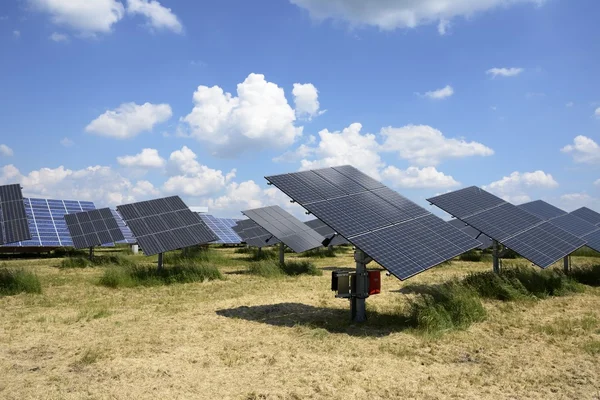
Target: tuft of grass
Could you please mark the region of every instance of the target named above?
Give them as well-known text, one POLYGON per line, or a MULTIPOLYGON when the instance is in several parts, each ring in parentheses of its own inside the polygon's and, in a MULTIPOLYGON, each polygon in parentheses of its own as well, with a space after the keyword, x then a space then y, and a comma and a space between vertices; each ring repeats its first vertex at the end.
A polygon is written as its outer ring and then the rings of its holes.
POLYGON ((59 268, 63 269, 76 268, 84 268, 98 266, 133 266, 134 262, 129 258, 125 256, 116 254, 118 255, 102 255, 94 256, 91 261, 86 257, 69 257, 62 260, 59 268))
POLYGON ((234 253, 239 254, 248 254, 252 253, 252 248, 250 247, 239 247, 234 250, 234 253))
POLYGON ((460 261, 476 262, 480 262, 482 259, 482 253, 476 250, 471 250, 467 252, 460 255, 459 258, 460 261))
POLYGON ((582 284, 595 287, 600 286, 600 264, 597 265, 585 266, 573 268, 570 272, 569 276, 576 281, 582 284))
POLYGON ((506 301, 511 301, 526 297, 528 293, 526 289, 517 279, 513 279, 504 274, 499 275, 491 271, 486 272, 474 273, 467 276, 462 282, 477 292, 481 297, 491 299, 506 301))
POLYGON ((0 268, 0 296, 5 295, 13 295, 25 292, 26 293, 34 293, 38 294, 42 292, 41 285, 39 278, 35 274, 22 269, 11 269, 4 266, 0 268))
POLYGON ((279 266, 283 272, 287 275, 292 276, 303 275, 322 276, 322 271, 309 261, 286 261, 284 264, 279 266))
POLYGON ((433 287, 425 294, 420 295, 410 303, 409 314, 408 318, 410 323, 422 332, 429 334, 437 334, 454 329, 465 329, 473 323, 483 321, 486 317, 486 312, 481 302, 479 297, 475 291, 459 282, 451 282, 445 284, 433 287))
POLYGON ((583 350, 584 350, 591 355, 594 356, 600 355, 600 340, 590 340, 592 341, 585 342, 582 346, 583 350))
POLYGON ((326 248, 318 248, 304 252, 301 256, 303 257, 318 258, 332 258, 337 256, 337 253, 340 253, 344 251, 339 249, 335 247, 328 247, 326 248))
POLYGON ((63 269, 80 268, 84 268, 91 267, 92 265, 91 261, 89 259, 81 257, 69 257, 62 260, 60 265, 59 268, 63 269))
POLYGON ((267 278, 271 278, 283 276, 283 272, 279 265, 277 261, 271 260, 265 260, 249 264, 249 273, 259 276, 267 278))
POLYGON ((586 246, 585 246, 581 248, 572 253, 571 256, 592 257, 600 257, 600 252, 594 250, 586 246))
POLYGON ((151 286, 168 285, 178 283, 184 283, 201 282, 219 279, 224 279, 219 270, 213 265, 201 263, 190 263, 192 264, 169 267, 159 270, 153 267, 145 266, 136 266, 124 268, 111 268, 106 270, 104 274, 100 279, 99 284, 110 288, 144 286, 151 286))

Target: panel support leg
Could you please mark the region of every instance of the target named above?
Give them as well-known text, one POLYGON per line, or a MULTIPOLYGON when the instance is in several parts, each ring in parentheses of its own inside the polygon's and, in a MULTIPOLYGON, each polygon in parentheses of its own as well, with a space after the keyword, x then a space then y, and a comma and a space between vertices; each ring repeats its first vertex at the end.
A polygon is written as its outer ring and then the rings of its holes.
POLYGON ((497 274, 501 273, 500 272, 499 260, 498 249, 498 243, 495 239, 493 242, 493 272, 497 274))
POLYGON ((350 299, 351 305, 351 317, 353 322, 363 322, 367 320, 366 311, 366 299, 368 296, 368 276, 366 264, 371 261, 362 250, 356 249, 354 255, 356 263, 356 273, 354 277, 355 281, 354 290, 350 299))
POLYGON ((565 256, 563 260, 564 264, 564 273, 567 274, 569 273, 570 269, 570 258, 569 256, 565 256))
POLYGON ((159 253, 158 256, 158 266, 157 268, 159 271, 163 269, 163 253, 159 253))
POLYGON ((258 247, 258 250, 257 253, 259 259, 262 253, 262 248, 260 247, 258 247))
POLYGON ((285 247, 283 242, 280 242, 279 249, 279 261, 280 265, 283 265, 285 260, 284 259, 285 247))
POLYGON ((93 258, 93 247, 90 247, 89 250, 89 260, 92 260, 93 258))

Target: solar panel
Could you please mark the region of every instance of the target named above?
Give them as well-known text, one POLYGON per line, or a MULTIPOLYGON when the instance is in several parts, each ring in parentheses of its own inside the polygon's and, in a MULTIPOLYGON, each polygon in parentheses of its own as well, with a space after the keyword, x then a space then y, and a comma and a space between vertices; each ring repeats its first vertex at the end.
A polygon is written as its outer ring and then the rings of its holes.
POLYGON ((481 245, 477 249, 484 250, 490 248, 493 244, 493 240, 486 235, 462 221, 457 219, 452 220, 448 221, 449 224, 462 231, 472 238, 477 240, 481 242, 481 245))
POLYGON ((178 196, 170 197, 117 206, 118 210, 136 238, 145 255, 152 255, 190 246, 212 242, 218 239, 206 225, 197 213, 192 212, 178 196))
POLYGON ((272 176, 265 178, 297 202, 332 229, 340 234, 401 280, 405 279, 476 247, 482 244, 443 221, 426 210, 353 167, 348 165, 338 167, 272 176), (441 228, 444 233, 438 233, 441 228))
POLYGON ((125 239, 117 223, 113 214, 109 208, 102 208, 104 209, 93 210, 70 214, 66 214, 64 217, 75 248, 90 248, 104 244, 117 242, 125 239))
POLYGON ((600 227, 600 213, 598 213, 586 207, 582 207, 570 213, 586 221, 595 225, 599 225, 600 227))
POLYGON ((211 230, 219 239, 214 243, 225 244, 237 244, 241 243, 241 238, 232 228, 235 224, 235 220, 231 219, 218 218, 208 214, 202 214, 201 212, 200 216, 205 223, 211 230))
POLYGON ((519 205, 518 207, 522 209, 535 215, 544 220, 548 220, 554 218, 567 214, 566 211, 560 209, 544 201, 540 200, 536 200, 530 202, 519 205))
POLYGON ((298 253, 304 252, 321 246, 325 238, 289 213, 278 206, 269 206, 261 208, 243 211, 242 213, 251 219, 294 251, 298 253))
POLYGON ((136 244, 137 240, 127 225, 126 225, 118 211, 111 209, 111 211, 125 239, 117 242, 117 243, 126 244, 136 244))
POLYGON ((585 245, 585 241, 555 225, 551 222, 546 222, 541 218, 507 202, 477 187, 471 187, 427 199, 433 204, 463 221, 469 225, 510 248, 540 267, 545 268, 564 256, 585 245))
POLYGON ((333 236, 329 244, 331 246, 335 246, 347 244, 349 243, 344 237, 336 233, 334 230, 318 219, 314 219, 309 221, 303 222, 308 226, 314 230, 321 235, 327 238, 331 238, 333 236))
POLYGON ((239 235, 243 242, 253 247, 258 247, 260 248, 277 244, 280 242, 279 240, 251 219, 238 220, 237 223, 232 229, 239 235))
POLYGON ((590 233, 600 229, 599 227, 588 222, 574 215, 570 214, 566 214, 552 219, 549 222, 558 227, 578 237, 582 237, 590 233))
POLYGON ((31 233, 29 228, 20 184, 11 184, 0 186, 0 244, 8 244, 31 239, 31 233))

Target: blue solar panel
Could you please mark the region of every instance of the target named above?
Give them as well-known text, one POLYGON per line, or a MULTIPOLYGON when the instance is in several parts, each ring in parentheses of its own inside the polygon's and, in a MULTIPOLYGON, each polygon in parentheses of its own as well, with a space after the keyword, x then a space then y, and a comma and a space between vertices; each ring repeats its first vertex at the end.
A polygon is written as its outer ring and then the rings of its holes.
POLYGON ((63 200, 32 198, 24 198, 25 209, 29 227, 31 234, 31 239, 24 241, 3 245, 3 247, 72 247, 73 243, 64 219, 64 215, 84 211, 91 210, 96 208, 93 202, 85 201, 63 200))
POLYGON ((121 244, 136 244, 137 241, 131 230, 129 228, 125 223, 118 211, 111 209, 111 211, 122 233, 126 240, 115 242, 121 244))
POLYGON ((231 228, 236 225, 237 221, 233 219, 219 218, 213 216, 208 214, 204 214, 200 213, 200 217, 211 230, 218 238, 220 239, 212 243, 223 244, 240 244, 242 241, 238 234, 231 228))

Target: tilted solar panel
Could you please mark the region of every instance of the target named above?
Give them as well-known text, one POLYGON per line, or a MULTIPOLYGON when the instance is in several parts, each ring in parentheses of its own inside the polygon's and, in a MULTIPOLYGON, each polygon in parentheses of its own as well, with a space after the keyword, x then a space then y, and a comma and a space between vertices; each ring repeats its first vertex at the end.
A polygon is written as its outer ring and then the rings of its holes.
POLYGON ((127 225, 126 225, 118 211, 111 209, 111 211, 125 239, 117 242, 117 243, 126 244, 136 244, 137 240, 127 225))
POLYGON ((484 250, 490 248, 493 244, 493 240, 486 235, 482 233, 476 229, 468 225, 462 221, 457 219, 453 219, 447 222, 456 228, 461 230, 469 236, 481 242, 481 244, 477 249, 484 250))
POLYGON ((206 225, 197 213, 192 212, 178 196, 168 197, 117 206, 119 212, 136 238, 145 255, 152 255, 190 246, 212 242, 218 239, 206 225))
POLYGON ((85 211, 77 213, 63 215, 65 220, 70 234, 73 241, 73 246, 78 249, 99 246, 103 244, 112 243, 125 240, 124 236, 116 221, 114 215, 109 208, 85 211))
POLYGON ((316 248, 321 247, 325 238, 321 235, 286 211, 278 206, 269 206, 261 208, 243 211, 241 212, 266 230, 294 251, 298 253, 304 252, 316 248))
POLYGON ((518 206, 520 208, 535 215, 544 220, 548 220, 554 218, 567 214, 567 212, 548 203, 544 201, 540 200, 536 200, 526 203, 522 204, 518 206))
POLYGON ((250 246, 260 248, 277 244, 280 242, 279 240, 251 219, 238 220, 237 223, 232 229, 239 235, 243 242, 244 242, 250 246))
POLYGON ((218 218, 211 215, 207 214, 200 213, 199 215, 205 223, 211 230, 211 231, 220 239, 213 243, 224 244, 237 244, 241 243, 241 239, 239 235, 232 229, 232 221, 235 226, 235 221, 232 219, 228 219, 218 218))
POLYGON ((586 207, 582 207, 578 209, 571 212, 571 214, 576 216, 592 224, 600 226, 600 213, 597 212, 590 209, 586 207))
POLYGON ((310 212, 397 277, 403 280, 480 245, 480 243, 374 179, 349 165, 337 167, 271 176, 265 177, 269 182, 277 187, 310 212))
POLYGON ((329 246, 333 246, 344 245, 349 243, 344 237, 338 234, 331 228, 323 222, 318 219, 314 219, 309 221, 303 222, 308 226, 316 231, 316 232, 325 237, 331 239, 329 245, 329 246))
POLYGON ((0 244, 8 244, 31 239, 31 234, 28 223, 25 209, 24 198, 23 198, 20 184, 0 185, 0 244))
POLYGON ((561 258, 568 255, 585 244, 585 241, 549 222, 544 222, 544 220, 477 187, 470 187, 427 199, 433 204, 515 251, 535 264, 543 268, 547 267, 561 258))

